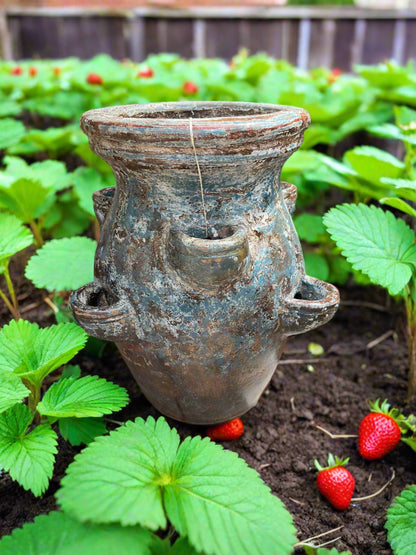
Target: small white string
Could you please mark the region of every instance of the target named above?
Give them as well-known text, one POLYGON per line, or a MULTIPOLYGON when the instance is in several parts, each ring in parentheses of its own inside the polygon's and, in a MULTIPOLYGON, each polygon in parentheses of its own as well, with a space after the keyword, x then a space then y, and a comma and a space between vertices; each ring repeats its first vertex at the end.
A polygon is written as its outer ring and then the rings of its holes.
POLYGON ((200 185, 201 196, 203 212, 204 217, 206 234, 206 238, 208 238, 208 226, 206 209, 205 204, 204 192, 201 173, 198 159, 194 141, 192 122, 192 118, 189 119, 190 136, 193 149, 199 177, 200 185))

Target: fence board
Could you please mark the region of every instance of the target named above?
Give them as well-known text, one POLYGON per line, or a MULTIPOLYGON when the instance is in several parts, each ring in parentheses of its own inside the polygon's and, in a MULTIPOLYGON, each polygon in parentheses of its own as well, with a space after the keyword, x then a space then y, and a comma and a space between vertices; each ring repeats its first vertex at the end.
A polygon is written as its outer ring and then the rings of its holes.
POLYGON ((366 23, 366 29, 362 53, 361 63, 368 64, 378 63, 382 60, 381 56, 385 53, 389 53, 386 57, 390 58, 392 56, 393 50, 394 26, 391 21, 379 20, 368 20, 366 23))
MULTIPOLYGON (((139 61, 150 53, 173 52, 187 58, 197 55, 230 59, 243 46, 253 53, 261 51, 306 68, 319 66, 338 67, 347 72, 353 63, 376 63, 393 57, 401 63, 416 57, 416 10, 395 11, 391 10, 365 10, 347 7, 339 8, 293 7, 287 6, 278 8, 193 8, 178 10, 140 8, 131 12, 107 12, 100 10, 83 10, 78 8, 9 10, 4 11, 8 34, 9 55, 17 58, 78 56, 85 59, 103 51, 119 59, 126 57, 139 61)), ((3 37, 0 44, 6 44, 3 37)))

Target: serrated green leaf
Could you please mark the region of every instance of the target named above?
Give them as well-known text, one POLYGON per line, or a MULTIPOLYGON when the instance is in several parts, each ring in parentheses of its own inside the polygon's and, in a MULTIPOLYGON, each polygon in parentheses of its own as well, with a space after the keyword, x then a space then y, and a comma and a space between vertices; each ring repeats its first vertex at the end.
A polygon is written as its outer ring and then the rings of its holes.
POLYGON ((12 256, 32 244, 33 240, 33 235, 22 223, 18 218, 11 214, 0 212, 0 268, 2 262, 7 261, 12 256))
POLYGON ((118 525, 103 525, 83 524, 69 517, 64 513, 55 511, 48 514, 35 517, 34 522, 26 524, 20 529, 14 530, 10 536, 4 536, 0 542, 0 551, 2 555, 112 555, 118 554, 123 555, 151 555, 150 546, 153 540, 152 534, 140 527, 122 527, 118 525))
POLYGON ((77 289, 94 279, 94 273, 93 269, 95 252, 97 244, 95 241, 86 237, 73 237, 71 238, 57 239, 48 242, 31 257, 26 267, 25 274, 28 279, 32 280, 37 287, 52 290, 61 291, 77 289))
POLYGON ((179 437, 176 430, 170 429, 165 420, 161 418, 156 422, 153 418, 148 418, 146 422, 138 417, 134 422, 129 422, 106 436, 99 437, 78 455, 75 460, 68 468, 67 474, 62 481, 62 487, 57 494, 57 499, 65 511, 82 521, 89 520, 96 522, 119 522, 123 525, 140 524, 153 530, 165 527, 167 522, 162 500, 161 483, 169 476, 179 443, 179 437), (95 493, 91 497, 92 486, 95 493))
POLYGON ((129 398, 126 390, 118 385, 96 376, 85 376, 79 379, 73 378, 62 378, 47 390, 37 408, 38 412, 43 415, 61 418, 75 417, 79 418, 90 417, 99 417, 119 410, 129 402, 129 398))
POLYGON ((88 336, 85 331, 76 324, 68 323, 53 325, 47 328, 40 329, 36 323, 30 323, 24 320, 17 320, 3 327, 0 333, 0 370, 12 372, 19 376, 28 380, 36 386, 40 386, 44 378, 51 372, 72 359, 79 350, 84 346, 88 336))
POLYGON ((7 148, 18 143, 22 137, 26 134, 26 129, 22 122, 15 120, 11 118, 2 118, 0 121, 0 150, 7 148))
POLYGON ((92 198, 92 194, 96 191, 105 188, 107 185, 104 179, 98 172, 91 168, 81 167, 74 172, 74 184, 75 192, 79 200, 79 204, 83 210, 84 210, 91 216, 95 216, 92 198))
POLYGON ((0 371, 0 414, 12 407, 17 403, 20 402, 30 394, 30 392, 23 384, 20 378, 14 374, 8 372, 0 371))
POLYGON ((5 158, 6 169, 4 173, 17 179, 21 178, 36 181, 46 189, 52 189, 56 192, 64 189, 70 186, 72 178, 71 174, 67 172, 65 163, 54 160, 46 160, 28 165, 24 160, 17 157, 7 156, 5 158))
POLYGON ((371 146, 360 146, 348 151, 343 157, 348 163, 359 175, 363 179, 377 185, 381 185, 381 179, 386 177, 393 178, 398 178, 402 176, 405 168, 404 163, 385 151, 371 146))
POLYGON ((57 441, 57 435, 48 424, 39 425, 27 434, 27 428, 32 419, 32 414, 26 405, 21 403, 0 414, 0 464, 3 469, 26 490, 31 490, 35 496, 41 495, 47 488, 53 472, 57 441))
POLYGON ((156 422, 150 417, 146 422, 138 418, 106 436, 99 438, 87 447, 69 467, 57 496, 63 510, 83 521, 88 520, 96 522, 120 522, 124 525, 140 524, 155 530, 166 525, 166 515, 181 535, 187 536, 192 546, 209 554, 226 555, 270 555, 291 553, 296 540, 291 517, 279 499, 272 495, 257 473, 235 454, 212 442, 207 438, 187 438, 180 447, 178 433, 169 427, 162 417, 156 422))
POLYGON ((402 199, 398 198, 394 198, 386 197, 388 198, 383 198, 379 200, 380 203, 394 208, 399 210, 415 218, 416 218, 416 210, 412 206, 402 199))
POLYGON ((385 212, 379 208, 374 206, 344 204, 331 209, 324 217, 324 222, 332 238, 342 250, 343 254, 355 269, 359 270, 368 275, 373 283, 386 287, 392 295, 399 294, 414 275, 414 266, 416 259, 415 235, 413 231, 403 220, 397 218, 390 212, 385 212))
POLYGON ((60 418, 58 422, 60 432, 64 439, 74 446, 78 446, 82 444, 87 445, 97 437, 106 433, 107 429, 103 418, 77 418, 60 418))
POLYGON ((55 198, 53 190, 43 187, 40 183, 31 179, 21 178, 14 181, 9 187, 0 187, 0 204, 6 208, 24 223, 28 223, 42 216, 50 207, 53 203, 55 198))
POLYGON ((80 235, 86 231, 90 224, 90 219, 87 213, 80 209, 77 200, 74 199, 70 202, 59 202, 55 205, 59 212, 59 217, 58 221, 54 226, 51 231, 53 238, 58 239, 68 237, 72 237, 80 235))
POLYGON ((207 438, 189 437, 180 446, 172 470, 173 480, 165 486, 164 503, 168 518, 181 535, 188 537, 191 545, 210 554, 232 555, 236 553, 243 555, 290 554, 296 541, 291 517, 280 500, 270 493, 270 489, 263 483, 258 474, 233 452, 227 451, 207 438))
POLYGON ((385 526, 388 531, 388 540, 392 548, 395 555, 413 555, 416 551, 416 529, 415 525, 416 513, 416 485, 412 485, 401 492, 400 496, 396 497, 392 505, 387 512, 387 520, 385 526))

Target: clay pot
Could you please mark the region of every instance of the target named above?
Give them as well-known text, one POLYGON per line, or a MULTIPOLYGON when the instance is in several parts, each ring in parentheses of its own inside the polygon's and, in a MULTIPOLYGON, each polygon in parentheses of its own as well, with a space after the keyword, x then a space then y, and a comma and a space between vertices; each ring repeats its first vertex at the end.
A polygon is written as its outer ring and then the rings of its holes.
POLYGON ((115 342, 145 396, 162 413, 177 420, 197 424, 209 424, 225 421, 241 415, 254 406, 273 375, 288 336, 308 331, 328 321, 338 308, 339 296, 336 287, 305 275, 302 251, 290 215, 295 203, 296 187, 280 181, 281 166, 299 146, 310 120, 307 112, 299 108, 261 104, 220 102, 186 102, 122 106, 92 110, 83 115, 80 125, 89 138, 91 149, 111 165, 118 185, 94 193, 95 211, 102 229, 95 259, 95 281, 75 291, 72 296, 72 307, 76 320, 90 335, 115 342), (202 190, 196 160, 201 168, 202 190))

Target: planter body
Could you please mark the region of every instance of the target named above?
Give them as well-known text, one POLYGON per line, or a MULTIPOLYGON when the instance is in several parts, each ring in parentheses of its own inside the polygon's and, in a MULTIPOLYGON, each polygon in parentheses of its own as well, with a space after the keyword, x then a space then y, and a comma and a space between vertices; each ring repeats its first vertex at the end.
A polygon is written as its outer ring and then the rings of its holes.
POLYGON ((163 414, 178 420, 196 424, 209 424, 225 421, 241 415, 255 405, 273 375, 288 335, 305 332, 324 323, 333 316, 339 301, 338 292, 333 286, 306 276, 300 244, 290 216, 296 197, 296 187, 279 181, 282 164, 300 145, 310 117, 303 109, 271 105, 242 103, 189 102, 134 105, 93 110, 82 115, 81 126, 90 139, 91 149, 109 163, 116 177, 117 186, 94 193, 95 210, 102 229, 95 259, 95 281, 74 292, 71 302, 76 319, 91 335, 115 342, 145 396, 163 414), (203 196, 196 162, 195 150, 201 172, 203 196))

